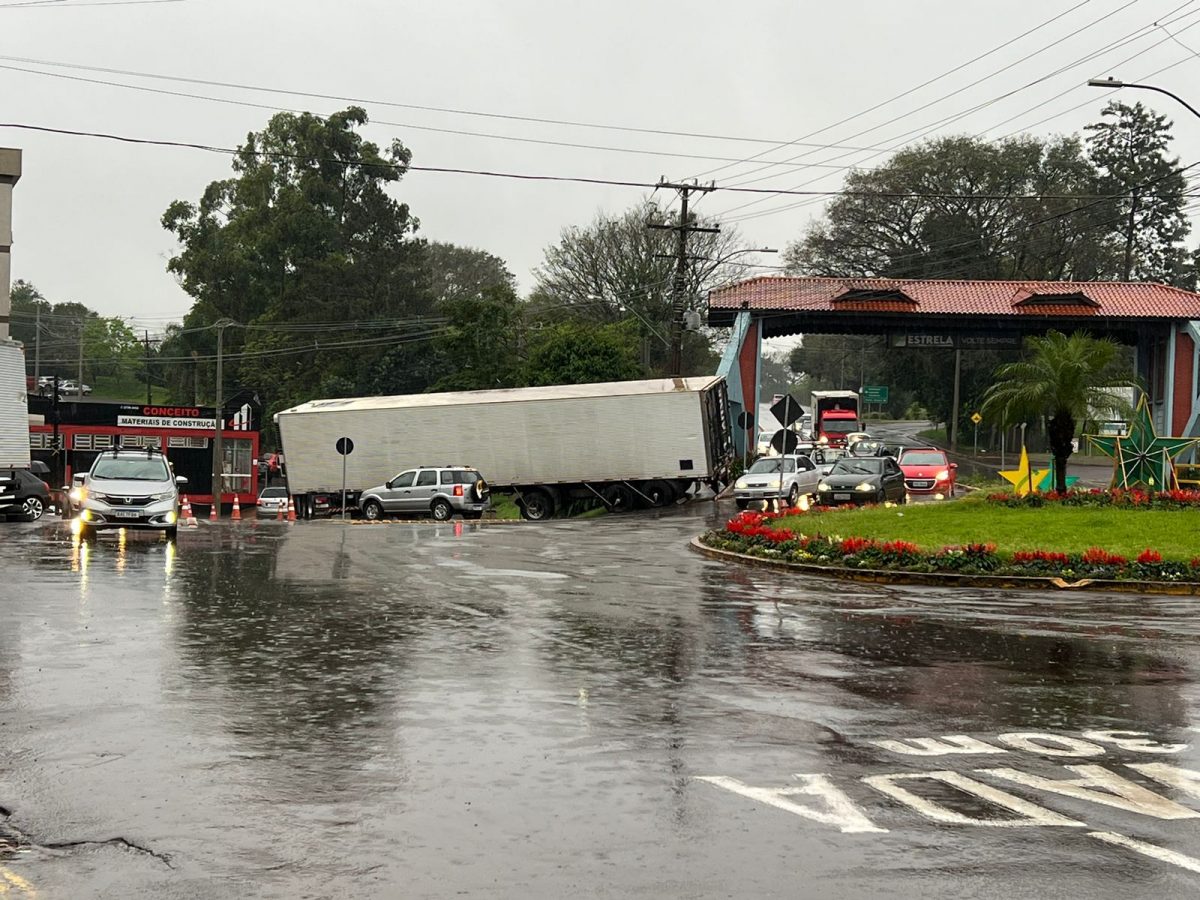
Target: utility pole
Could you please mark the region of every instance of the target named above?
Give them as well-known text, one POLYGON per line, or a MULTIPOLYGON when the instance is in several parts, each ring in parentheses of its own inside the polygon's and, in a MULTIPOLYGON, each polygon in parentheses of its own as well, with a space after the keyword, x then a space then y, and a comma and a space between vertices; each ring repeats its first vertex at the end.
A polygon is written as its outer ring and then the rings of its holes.
POLYGON ((79 322, 78 372, 78 377, 76 383, 76 392, 77 396, 81 401, 83 394, 84 347, 84 320, 80 317, 79 322))
POLYGON ((952 407, 949 425, 949 437, 950 449, 953 453, 957 450, 958 424, 960 395, 961 359, 961 349, 956 349, 954 359, 954 373, 952 398, 952 407))
POLYGON ((146 389, 146 400, 148 406, 153 404, 150 365, 150 340, 148 334, 148 330, 144 330, 145 361, 146 389))
POLYGON ((670 341, 669 374, 675 377, 682 376, 682 348, 684 328, 685 298, 687 282, 687 268, 689 260, 687 244, 688 236, 693 233, 719 233, 719 227, 705 227, 694 225, 689 210, 690 195, 694 192, 705 193, 715 190, 715 185, 711 184, 702 186, 697 183, 670 183, 662 179, 657 187, 673 189, 679 193, 681 200, 681 210, 678 224, 648 223, 648 228, 675 231, 677 235, 676 268, 673 287, 670 341))
POLYGON ((35 389, 38 385, 38 381, 40 378, 40 304, 35 309, 35 371, 34 375, 35 381, 35 389))
POLYGON ((223 338, 224 328, 238 324, 229 318, 221 318, 211 326, 217 329, 216 378, 215 385, 215 419, 212 468, 213 509, 216 517, 220 517, 220 509, 222 490, 222 478, 223 448, 222 444, 223 418, 223 338))

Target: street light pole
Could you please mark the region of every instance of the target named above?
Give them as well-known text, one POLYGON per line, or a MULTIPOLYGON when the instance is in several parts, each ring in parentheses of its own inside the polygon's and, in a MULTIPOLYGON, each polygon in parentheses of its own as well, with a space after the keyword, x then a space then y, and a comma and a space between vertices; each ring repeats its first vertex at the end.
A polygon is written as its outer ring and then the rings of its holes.
POLYGON ((223 416, 223 333, 226 328, 237 324, 233 319, 221 318, 212 325, 217 331, 216 375, 215 392, 215 415, 212 465, 213 518, 219 518, 222 492, 222 472, 223 457, 222 434, 224 421, 223 416))
POLYGON ((1170 97, 1185 107, 1194 115, 1200 118, 1200 111, 1175 93, 1157 86, 1146 84, 1126 82, 1110 77, 1103 79, 1091 79, 1087 82, 1087 86, 1109 89, 1131 88, 1148 90, 1160 93, 1170 97))

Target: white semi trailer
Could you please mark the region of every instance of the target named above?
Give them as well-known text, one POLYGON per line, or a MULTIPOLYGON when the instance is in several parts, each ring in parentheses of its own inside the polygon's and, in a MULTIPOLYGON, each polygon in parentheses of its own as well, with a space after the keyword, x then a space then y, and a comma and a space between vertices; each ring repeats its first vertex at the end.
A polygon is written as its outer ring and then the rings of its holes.
POLYGON ((30 450, 30 425, 27 392, 25 355, 22 344, 16 341, 0 339, 0 469, 29 469, 31 461, 30 450))
POLYGON ((592 499, 614 510, 671 503, 702 482, 718 490, 726 482, 733 452, 726 386, 722 377, 704 377, 479 391, 317 400, 280 412, 275 417, 285 457, 288 486, 303 517, 340 504, 344 463, 347 505, 353 505, 362 491, 383 484, 404 470, 420 466, 461 465, 477 468, 495 491, 512 493, 526 518, 547 518, 574 500, 592 499), (352 442, 353 450, 344 457, 337 449, 342 437, 352 442))

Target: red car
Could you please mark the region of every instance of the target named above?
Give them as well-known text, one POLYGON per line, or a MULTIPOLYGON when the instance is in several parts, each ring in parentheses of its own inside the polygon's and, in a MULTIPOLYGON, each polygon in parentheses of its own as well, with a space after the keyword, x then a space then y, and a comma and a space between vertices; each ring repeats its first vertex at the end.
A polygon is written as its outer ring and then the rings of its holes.
POLYGON ((905 477, 905 483, 908 493, 915 495, 930 495, 938 499, 950 498, 954 494, 957 464, 949 461, 944 451, 935 448, 905 449, 898 460, 905 477))

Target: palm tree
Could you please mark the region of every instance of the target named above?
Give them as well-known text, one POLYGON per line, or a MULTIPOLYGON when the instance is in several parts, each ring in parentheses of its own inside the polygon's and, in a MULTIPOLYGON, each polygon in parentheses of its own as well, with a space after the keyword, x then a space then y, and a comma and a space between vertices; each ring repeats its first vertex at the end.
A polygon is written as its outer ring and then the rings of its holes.
POLYGON ((1025 342, 1026 359, 997 367, 994 383, 985 394, 984 409, 992 411, 1004 424, 1045 416, 1050 447, 1054 462, 1055 491, 1066 491, 1066 463, 1073 450, 1072 442, 1079 422, 1087 419, 1092 410, 1112 409, 1126 413, 1131 405, 1120 390, 1139 386, 1132 372, 1122 358, 1120 345, 1108 338, 1096 339, 1081 331, 1068 336, 1055 330, 1044 335, 1028 337, 1025 342))

